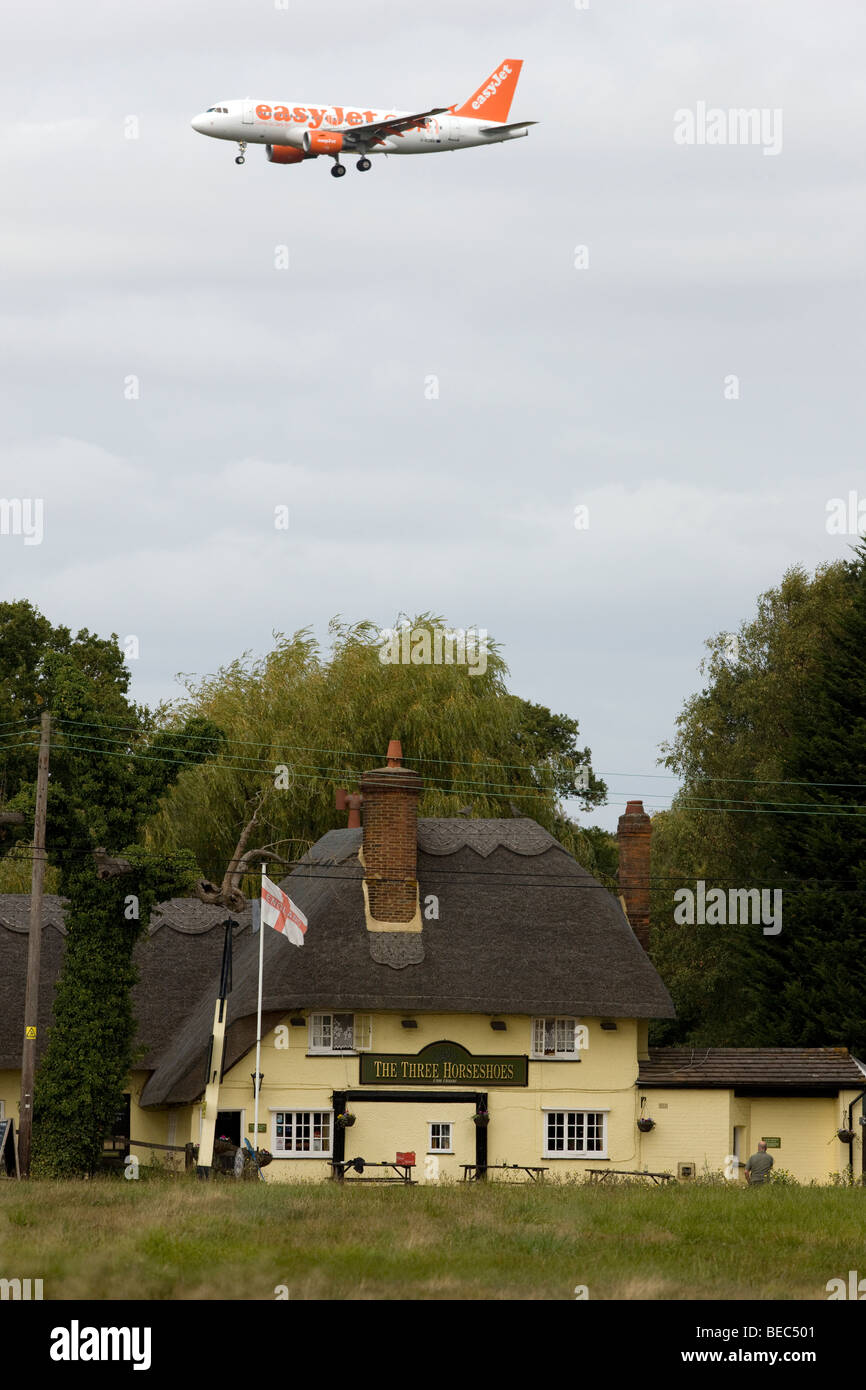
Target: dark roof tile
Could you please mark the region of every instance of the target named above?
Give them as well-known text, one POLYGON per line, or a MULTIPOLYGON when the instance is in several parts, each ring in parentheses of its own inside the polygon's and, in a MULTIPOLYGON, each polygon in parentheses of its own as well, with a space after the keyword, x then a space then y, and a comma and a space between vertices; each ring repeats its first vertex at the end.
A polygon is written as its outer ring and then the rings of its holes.
POLYGON ((642 1087, 697 1088, 725 1088, 744 1089, 757 1087, 803 1089, 824 1087, 830 1090, 842 1087, 866 1090, 866 1069, 843 1047, 811 1048, 680 1048, 650 1048, 650 1060, 640 1062, 638 1084, 642 1087))

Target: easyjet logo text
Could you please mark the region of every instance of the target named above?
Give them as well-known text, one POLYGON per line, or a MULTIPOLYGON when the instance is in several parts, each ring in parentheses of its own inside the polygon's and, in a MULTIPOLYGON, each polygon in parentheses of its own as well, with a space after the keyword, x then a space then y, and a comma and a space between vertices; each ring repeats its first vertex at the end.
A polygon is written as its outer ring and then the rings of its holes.
POLYGON ((476 110, 482 106, 496 91, 506 76, 510 74, 512 70, 509 64, 505 64, 493 77, 488 85, 484 87, 477 97, 472 102, 472 108, 476 110))
MULTIPOLYGON (((322 125, 339 126, 343 125, 356 126, 373 122, 376 118, 376 113, 372 111, 345 110, 339 107, 329 108, 306 108, 298 106, 291 108, 282 105, 274 107, 264 104, 255 107, 257 117, 263 121, 291 122, 308 125, 311 130, 319 129, 322 125)), ((393 113, 383 118, 393 120, 393 113)))

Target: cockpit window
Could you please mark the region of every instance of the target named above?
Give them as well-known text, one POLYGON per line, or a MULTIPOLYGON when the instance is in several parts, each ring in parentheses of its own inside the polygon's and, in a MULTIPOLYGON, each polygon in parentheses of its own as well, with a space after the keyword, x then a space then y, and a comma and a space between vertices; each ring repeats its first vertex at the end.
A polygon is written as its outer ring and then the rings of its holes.
POLYGON ((212 108, 208 108, 205 114, 211 113, 215 113, 228 114, 228 109, 224 107, 216 107, 212 108))

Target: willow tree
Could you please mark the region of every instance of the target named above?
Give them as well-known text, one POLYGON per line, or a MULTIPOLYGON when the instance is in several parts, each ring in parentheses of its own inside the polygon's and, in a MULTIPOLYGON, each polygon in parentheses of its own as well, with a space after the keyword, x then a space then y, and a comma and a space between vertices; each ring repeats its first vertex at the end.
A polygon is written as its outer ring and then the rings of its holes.
MULTIPOLYGON (((186 695, 173 709, 175 719, 204 718, 219 726, 227 740, 218 758, 181 773, 147 830, 147 842, 156 847, 184 843, 211 877, 221 876, 254 800, 260 797, 259 834, 291 861, 329 829, 346 822, 333 801, 336 787, 357 790, 362 772, 382 764, 390 738, 401 738, 405 759, 425 780, 420 815, 494 817, 528 815, 542 823, 589 868, 596 864, 592 842, 566 814, 565 802, 572 799, 587 810, 605 800, 606 787, 590 770, 590 749, 578 747, 578 721, 522 699, 507 688, 508 670, 498 644, 487 638, 483 662, 389 661, 379 629, 369 621, 350 625, 335 618, 330 625, 331 648, 324 652, 308 628, 289 636, 275 633, 273 650, 258 660, 245 655, 203 680, 186 679, 186 695)), ((433 635, 448 628, 442 618, 426 612, 408 623, 411 632, 433 635)))

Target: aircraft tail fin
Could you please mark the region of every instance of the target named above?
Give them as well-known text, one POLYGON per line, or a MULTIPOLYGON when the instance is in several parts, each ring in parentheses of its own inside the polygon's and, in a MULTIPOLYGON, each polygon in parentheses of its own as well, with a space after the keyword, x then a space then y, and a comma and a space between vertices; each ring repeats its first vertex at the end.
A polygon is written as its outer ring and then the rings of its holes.
POLYGON ((505 60, 466 101, 451 108, 453 115, 506 123, 524 60, 505 60))

